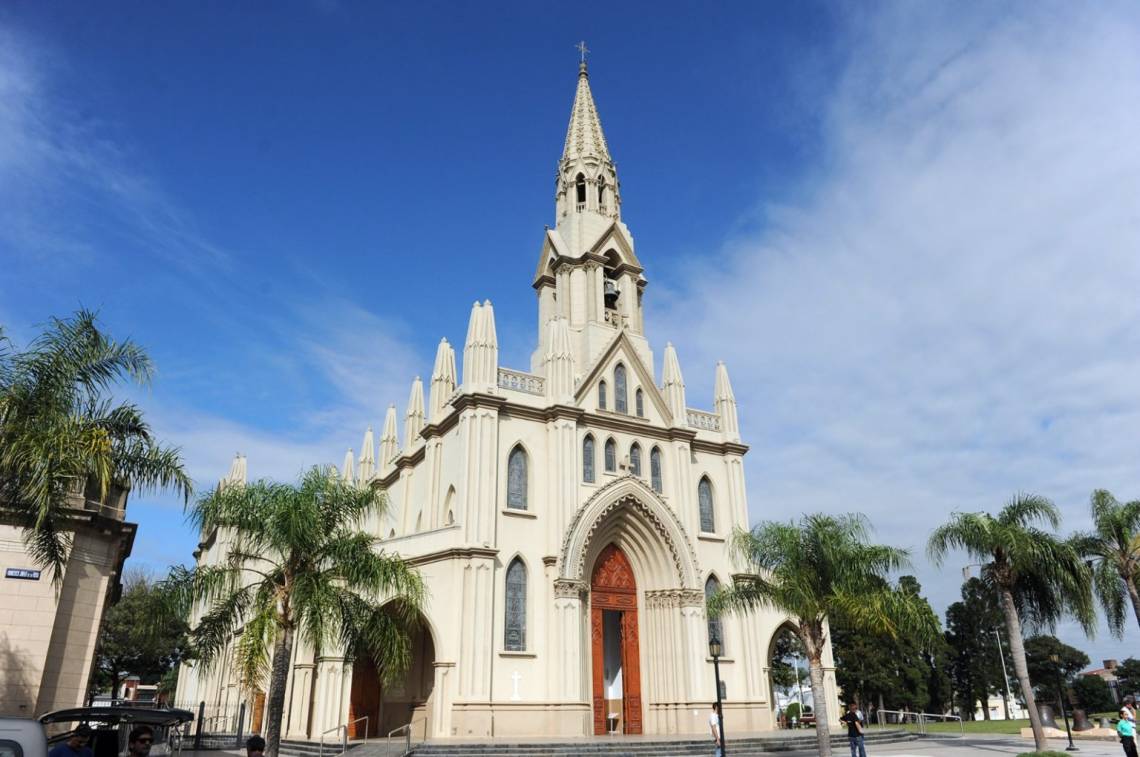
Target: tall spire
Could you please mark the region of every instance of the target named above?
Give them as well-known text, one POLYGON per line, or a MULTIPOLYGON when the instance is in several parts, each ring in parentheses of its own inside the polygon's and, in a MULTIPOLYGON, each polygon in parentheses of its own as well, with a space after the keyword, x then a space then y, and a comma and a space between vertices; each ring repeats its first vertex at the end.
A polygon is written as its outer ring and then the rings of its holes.
POLYGON ((465 391, 492 391, 497 382, 498 370, 498 346, 493 307, 489 299, 480 304, 477 300, 473 306, 464 350, 463 381, 465 391))
POLYGON ((386 412, 385 421, 380 442, 379 462, 381 471, 385 470, 399 453, 399 444, 397 434, 397 413, 395 405, 391 403, 386 412))
POLYGON ((663 379, 663 392, 673 418, 674 425, 684 427, 687 423, 687 417, 685 387, 676 351, 671 342, 666 344, 664 356, 663 379))
POLYGON ((740 440, 736 402, 725 365, 722 361, 717 363, 715 377, 714 398, 716 411, 720 418, 722 431, 729 440, 736 441, 740 440))
POLYGON ((351 447, 346 453, 342 468, 342 475, 344 482, 351 485, 355 483, 355 478, 354 467, 355 469, 354 456, 351 447))
POLYGON ((584 59, 580 62, 577 86, 562 156, 562 162, 585 158, 592 158, 608 162, 612 162, 590 87, 587 65, 584 59))
POLYGON ((413 382, 409 398, 405 421, 405 448, 411 449, 419 437, 424 425, 423 382, 418 375, 413 382))
POLYGON ((371 480, 375 472, 375 447, 372 427, 368 426, 362 442, 361 452, 359 460, 359 471, 358 480, 362 483, 366 483, 371 480))
POLYGON ((429 418, 432 423, 440 421, 445 414, 447 402, 456 389, 456 363, 454 350, 444 337, 439 344, 431 378, 430 393, 430 414, 429 418))
POLYGON ((544 357, 546 397, 556 402, 571 402, 574 389, 574 364, 567 319, 555 318, 548 321, 547 351, 544 357))
POLYGON ((244 455, 237 453, 232 461, 230 469, 226 476, 219 481, 219 490, 223 491, 232 486, 244 486, 247 482, 247 463, 244 455))
POLYGON ((583 52, 579 68, 577 85, 562 155, 558 167, 556 199, 556 215, 559 226, 567 217, 579 217, 583 214, 592 214, 607 219, 620 219, 620 188, 617 178, 616 169, 608 148, 589 83, 589 76, 584 53, 584 43, 578 47, 583 52))

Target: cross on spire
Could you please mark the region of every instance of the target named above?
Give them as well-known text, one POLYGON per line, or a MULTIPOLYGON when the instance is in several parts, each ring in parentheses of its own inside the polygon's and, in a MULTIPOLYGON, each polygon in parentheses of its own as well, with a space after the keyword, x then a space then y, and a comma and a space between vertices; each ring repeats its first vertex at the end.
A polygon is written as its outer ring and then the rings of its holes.
POLYGON ((586 60, 586 56, 589 51, 584 40, 578 43, 575 47, 580 53, 580 63, 585 66, 586 60))

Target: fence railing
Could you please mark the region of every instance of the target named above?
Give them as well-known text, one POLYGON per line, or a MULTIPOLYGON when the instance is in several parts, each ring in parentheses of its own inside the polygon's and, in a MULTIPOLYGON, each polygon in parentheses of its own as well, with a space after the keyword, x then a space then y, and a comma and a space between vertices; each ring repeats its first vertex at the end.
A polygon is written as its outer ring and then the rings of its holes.
POLYGON ((921 735, 928 735, 934 731, 941 735, 962 737, 965 733, 964 724, 961 717, 953 715, 893 710, 883 710, 875 711, 875 721, 878 728, 895 727, 902 727, 916 732, 921 735), (930 726, 942 723, 956 724, 957 728, 950 727, 945 729, 939 728, 933 731, 930 726))
POLYGON ((383 757, 404 757, 410 753, 414 747, 426 740, 426 719, 419 719, 394 729, 388 733, 383 757), (422 723, 424 732, 422 736, 417 742, 415 730, 422 723))

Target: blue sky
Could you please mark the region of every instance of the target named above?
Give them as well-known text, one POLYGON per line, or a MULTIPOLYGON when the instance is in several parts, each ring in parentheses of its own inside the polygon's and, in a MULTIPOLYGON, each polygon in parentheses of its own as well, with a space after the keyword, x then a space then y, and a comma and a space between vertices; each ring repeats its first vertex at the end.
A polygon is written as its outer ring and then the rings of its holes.
MULTIPOLYGON (((1017 489, 1046 493, 1064 509, 1067 530, 1085 527, 1087 495, 1096 486, 1139 498, 1140 238, 1140 14, 1129 4, 873 4, 859 8, 810 3, 670 4, 344 3, 120 3, 97 14, 77 3, 8 2, 0 13, 0 322, 22 341, 45 319, 83 305, 98 308, 110 332, 146 344, 160 369, 154 387, 139 396, 163 439, 182 447, 199 485, 212 486, 237 450, 248 455, 251 475, 289 478, 312 462, 337 462, 392 401, 402 410, 413 375, 427 375, 440 336, 461 344, 473 299, 495 302, 504 365, 525 367, 535 338, 535 307, 530 284, 543 224, 553 223, 552 184, 573 94, 579 38, 590 45, 591 83, 623 186, 623 210, 650 278, 648 333, 658 356, 667 338, 677 344, 692 406, 710 407, 714 361, 727 360, 741 407, 752 518, 809 510, 866 512, 883 538, 916 549, 916 571, 939 608, 956 597, 961 558, 939 571, 920 554, 929 529, 953 509, 996 508, 1017 489)), ((149 495, 130 504, 140 529, 133 560, 156 569, 188 558, 195 541, 170 497, 149 495)), ((1096 658, 1131 653, 1104 633, 1092 644, 1062 628, 1096 658)))

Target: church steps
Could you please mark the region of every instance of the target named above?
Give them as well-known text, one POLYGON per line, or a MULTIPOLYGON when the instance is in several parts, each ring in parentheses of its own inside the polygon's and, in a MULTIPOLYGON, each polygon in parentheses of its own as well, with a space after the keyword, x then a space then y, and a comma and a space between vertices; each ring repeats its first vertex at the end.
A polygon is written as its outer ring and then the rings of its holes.
MULTIPOLYGON (((629 741, 622 739, 613 741, 515 742, 431 743, 418 746, 410 753, 415 757, 488 757, 492 755, 510 755, 514 757, 569 757, 573 755, 607 755, 613 757, 651 755, 658 757, 693 757, 710 754, 710 739, 692 739, 629 741)), ((739 739, 729 739, 729 753, 745 757, 793 751, 812 751, 818 743, 813 732, 803 734, 762 736, 739 739)), ((885 744, 911 741, 917 737, 901 729, 881 732, 868 733, 867 744, 885 744)), ((353 757, 384 757, 384 744, 366 745, 355 753, 353 757)), ((846 735, 832 735, 833 746, 846 748, 847 743, 846 735)))

